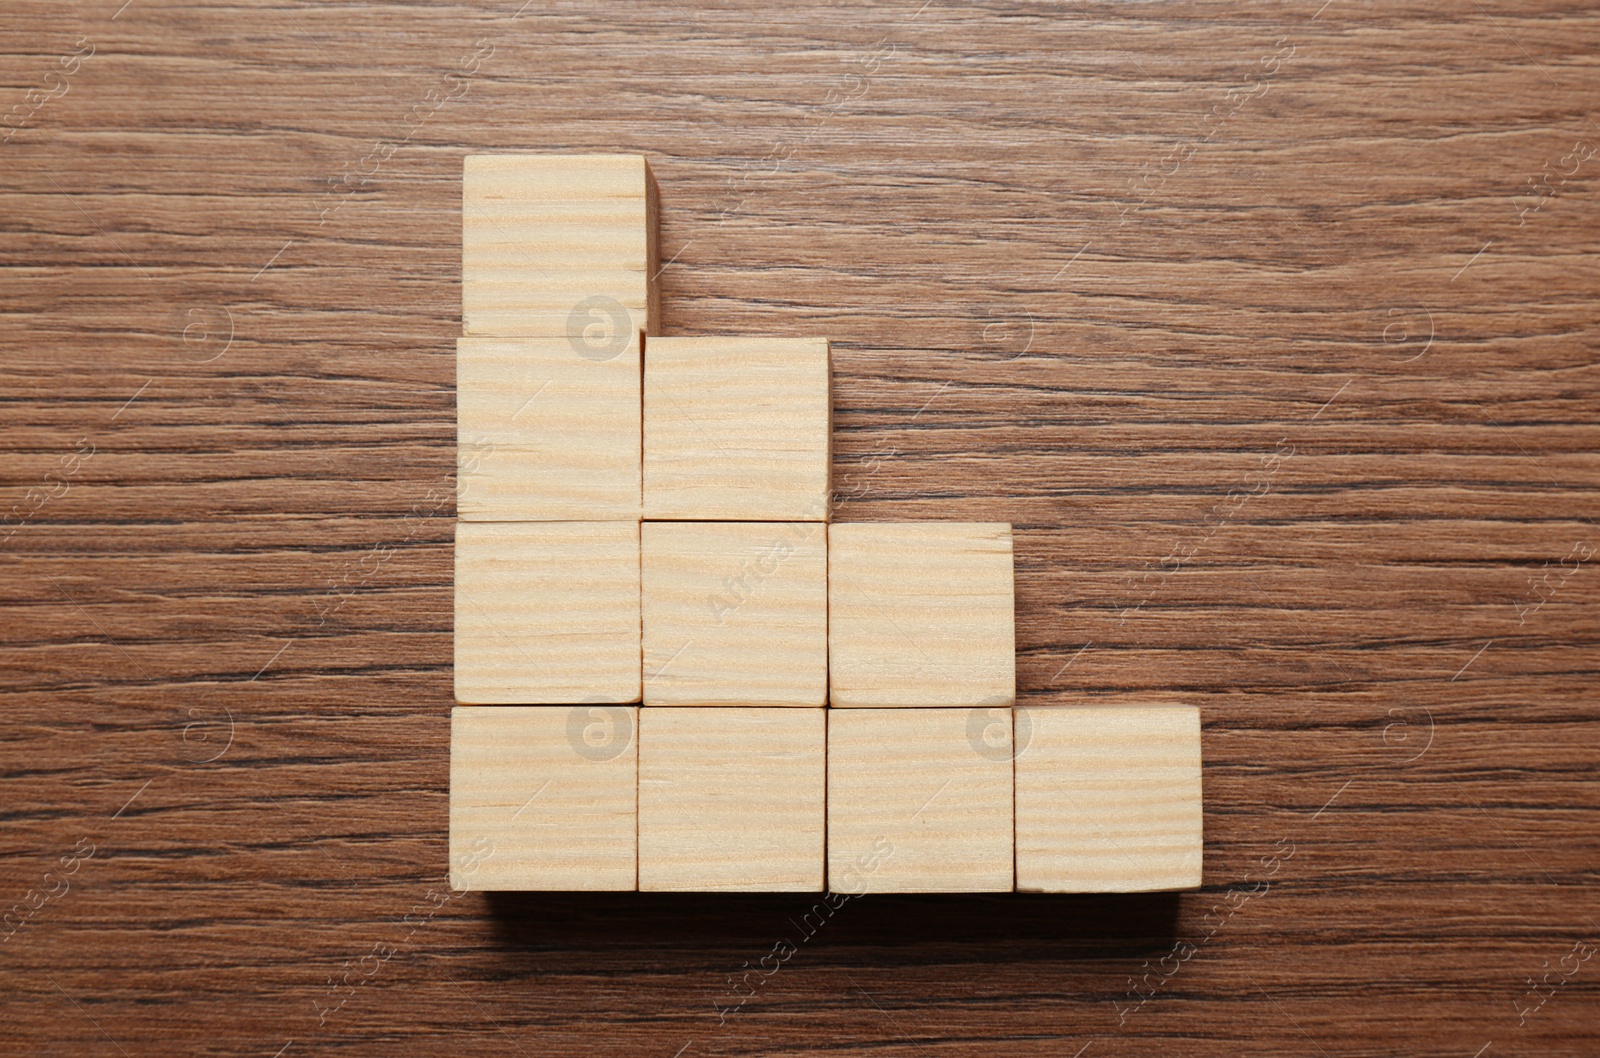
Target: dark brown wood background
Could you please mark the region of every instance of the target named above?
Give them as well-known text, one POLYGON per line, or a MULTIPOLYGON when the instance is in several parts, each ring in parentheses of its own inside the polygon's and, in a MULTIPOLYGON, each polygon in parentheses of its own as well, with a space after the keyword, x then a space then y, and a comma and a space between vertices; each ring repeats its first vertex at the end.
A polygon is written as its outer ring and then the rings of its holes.
POLYGON ((34 906, 0 949, 0 1052, 85 1055, 1054 1055, 1592 1056, 1600 1045, 1597 866, 1598 411, 1600 14, 1581 2, 985 3, 369 3, 8 0, 0 33, 3 99, 24 128, 0 147, 1 511, 0 906, 34 906), (444 879, 461 156, 484 149, 647 151, 661 186, 664 318, 669 332, 825 333, 836 349, 838 519, 1011 519, 1018 529, 1019 697, 1025 703, 1176 701, 1203 709, 1208 883, 1202 893, 1124 898, 860 898, 806 937, 801 896, 449 895, 444 879))

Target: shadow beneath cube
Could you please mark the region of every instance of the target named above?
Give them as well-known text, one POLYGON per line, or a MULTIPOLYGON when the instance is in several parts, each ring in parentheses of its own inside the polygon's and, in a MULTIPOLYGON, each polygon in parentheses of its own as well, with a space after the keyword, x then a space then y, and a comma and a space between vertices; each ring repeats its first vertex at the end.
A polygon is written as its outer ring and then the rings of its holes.
POLYGON ((481 901, 501 942, 509 949, 558 950, 621 947, 665 953, 727 951, 736 968, 744 958, 752 963, 785 941, 796 949, 826 947, 838 957, 855 947, 935 949, 955 945, 1035 956, 1046 948, 1055 959, 1141 958, 1168 952, 1177 938, 1181 902, 1203 898, 1197 893, 1157 893, 1102 895, 993 894, 887 895, 806 894, 522 893, 465 894, 463 902, 481 901))

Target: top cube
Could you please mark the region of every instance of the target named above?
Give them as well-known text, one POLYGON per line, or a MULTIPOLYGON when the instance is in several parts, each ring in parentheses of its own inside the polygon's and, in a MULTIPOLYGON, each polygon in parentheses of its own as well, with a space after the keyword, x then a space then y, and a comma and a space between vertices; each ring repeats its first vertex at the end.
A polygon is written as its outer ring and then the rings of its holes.
POLYGON ((831 375, 829 342, 824 338, 704 337, 652 337, 645 343, 643 407, 643 515, 650 520, 828 521, 830 512, 831 375))
POLYGON ((463 331, 464 335, 566 337, 578 348, 592 348, 597 358, 622 347, 638 332, 655 333, 660 321, 655 281, 657 188, 642 155, 559 155, 493 154, 465 156, 463 174, 463 331))

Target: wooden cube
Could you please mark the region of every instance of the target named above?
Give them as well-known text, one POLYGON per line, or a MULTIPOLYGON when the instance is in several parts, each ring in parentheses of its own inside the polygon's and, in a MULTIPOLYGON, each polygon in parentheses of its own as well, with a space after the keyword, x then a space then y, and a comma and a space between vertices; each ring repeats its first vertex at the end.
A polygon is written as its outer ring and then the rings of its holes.
POLYGON ((1011 525, 1001 523, 906 522, 837 524, 829 527, 829 643, 830 703, 836 707, 1011 706, 1015 698, 1015 648, 1011 525))
POLYGON ((1201 749, 1199 713, 1194 707, 1108 707, 1058 706, 1018 708, 1016 721, 1019 747, 1016 759, 1016 859, 1017 889, 1048 892, 1131 892, 1197 888, 1201 883, 1202 851, 1201 749))
POLYGON ((639 881, 641 890, 819 891, 823 888, 826 709, 802 710, 728 707, 655 709, 640 709, 639 842, 639 881))
POLYGON ((630 890, 636 888, 637 707, 617 706, 466 706, 454 708, 451 719, 449 817, 451 884, 455 890, 630 890))
POLYGON ((644 670, 643 701, 646 706, 727 704, 820 707, 827 695, 827 562, 825 525, 815 522, 759 523, 647 522, 642 525, 641 546, 644 670))
POLYGON ((639 523, 631 522, 457 522, 455 559, 455 695, 464 704, 628 703, 640 698, 639 523))
POLYGON ((656 279, 656 185, 643 155, 565 155, 489 154, 464 157, 462 271, 463 333, 471 335, 531 335, 565 337, 583 354, 599 360, 621 353, 629 336, 660 327, 656 279))
POLYGON ((828 710, 828 886, 835 892, 1005 892, 1013 888, 1013 794, 1010 709, 828 710))
POLYGON ((826 339, 742 337, 651 337, 646 341, 644 409, 644 510, 647 518, 674 520, 744 520, 825 521, 829 515, 831 471, 831 411, 829 346, 826 339))
POLYGON ((607 361, 580 357, 563 337, 463 337, 457 341, 458 518, 485 521, 634 519, 639 516, 641 499, 641 367, 639 338, 631 335, 625 353, 607 361))

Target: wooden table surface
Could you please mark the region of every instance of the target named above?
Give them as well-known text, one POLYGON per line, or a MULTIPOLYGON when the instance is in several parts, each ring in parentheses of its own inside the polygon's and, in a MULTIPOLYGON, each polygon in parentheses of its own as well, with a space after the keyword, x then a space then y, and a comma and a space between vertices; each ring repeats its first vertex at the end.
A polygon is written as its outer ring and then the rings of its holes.
POLYGON ((1597 865, 1598 410, 1600 13, 1574 1, 1422 3, 691 3, 13 1, 0 31, 9 140, 0 146, 0 464, 4 728, 0 728, 0 905, 18 904, 0 935, 0 1052, 79 1055, 1055 1055, 1592 1056, 1600 1045, 1597 865), (1207 886, 1200 893, 1125 897, 863 897, 823 909, 802 896, 451 895, 445 869, 461 158, 486 149, 647 152, 660 182, 666 331, 825 334, 835 343, 837 519, 958 518, 1015 522, 1021 702, 1193 702, 1204 716, 1207 886))

